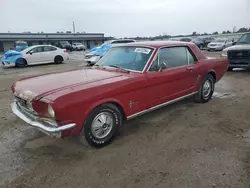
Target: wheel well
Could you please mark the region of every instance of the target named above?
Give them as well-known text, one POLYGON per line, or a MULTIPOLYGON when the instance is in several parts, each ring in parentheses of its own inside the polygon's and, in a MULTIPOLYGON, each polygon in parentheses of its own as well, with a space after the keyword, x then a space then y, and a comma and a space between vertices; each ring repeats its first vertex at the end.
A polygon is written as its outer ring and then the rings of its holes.
POLYGON ((56 55, 58 56, 55 56, 54 60, 59 57, 63 59, 61 60, 64 61, 63 57, 60 55, 56 55))
POLYGON ((16 59, 15 63, 19 62, 17 61, 20 60, 24 60, 25 64, 27 64, 27 60, 25 58, 19 57, 21 58, 16 59))
POLYGON ((215 72, 214 72, 210 71, 212 72, 207 73, 213 76, 215 83, 216 81, 216 76, 215 72))
POLYGON ((108 104, 112 104, 116 106, 121 113, 123 121, 124 120, 126 120, 126 115, 124 110, 121 105, 115 102, 111 102, 108 104))

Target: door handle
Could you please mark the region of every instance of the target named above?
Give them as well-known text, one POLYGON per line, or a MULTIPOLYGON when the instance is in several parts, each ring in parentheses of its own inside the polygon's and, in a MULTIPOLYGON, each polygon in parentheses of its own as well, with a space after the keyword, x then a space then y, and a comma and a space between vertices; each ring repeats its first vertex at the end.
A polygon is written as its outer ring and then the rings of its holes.
POLYGON ((195 68, 193 67, 187 67, 186 70, 193 70, 195 68))

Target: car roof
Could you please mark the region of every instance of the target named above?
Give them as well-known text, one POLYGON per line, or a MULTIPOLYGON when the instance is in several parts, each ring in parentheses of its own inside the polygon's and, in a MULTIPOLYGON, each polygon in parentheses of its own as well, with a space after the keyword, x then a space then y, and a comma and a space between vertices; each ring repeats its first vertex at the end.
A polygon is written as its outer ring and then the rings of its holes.
POLYGON ((56 46, 51 45, 47 44, 49 45, 33 45, 29 47, 34 47, 32 48, 37 47, 43 47, 47 46, 56 47, 56 46))
POLYGON ((142 42, 137 42, 125 44, 118 45, 121 46, 142 46, 155 48, 159 48, 165 46, 179 46, 186 45, 184 46, 190 45, 188 46, 192 45, 196 45, 194 43, 190 42, 174 41, 146 41, 142 42))

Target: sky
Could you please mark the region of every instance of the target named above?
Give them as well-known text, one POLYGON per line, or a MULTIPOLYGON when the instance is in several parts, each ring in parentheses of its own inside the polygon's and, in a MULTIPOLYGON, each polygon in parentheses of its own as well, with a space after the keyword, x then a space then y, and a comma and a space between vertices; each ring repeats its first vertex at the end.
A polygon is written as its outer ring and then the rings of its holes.
POLYGON ((73 31, 72 23, 74 20, 76 32, 83 32, 103 33, 107 36, 120 37, 138 37, 136 36, 146 37, 166 34, 171 35, 186 34, 190 34, 195 31, 198 33, 211 33, 216 31, 221 32, 225 30, 233 30, 234 25, 238 29, 242 27, 250 27, 250 0, 0 0, 0 5, 1 9, 0 13, 0 32, 22 32, 26 31, 35 32, 44 32, 73 31))

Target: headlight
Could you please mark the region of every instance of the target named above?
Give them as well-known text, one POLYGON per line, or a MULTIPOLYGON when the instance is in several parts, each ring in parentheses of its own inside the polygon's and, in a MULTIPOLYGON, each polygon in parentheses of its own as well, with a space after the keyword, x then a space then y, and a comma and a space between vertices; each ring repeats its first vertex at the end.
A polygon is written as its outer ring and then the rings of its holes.
POLYGON ((53 118, 55 118, 55 113, 52 107, 50 106, 52 105, 48 105, 48 111, 49 115, 53 118))
POLYGON ((221 56, 222 57, 227 57, 227 51, 222 51, 221 56))

